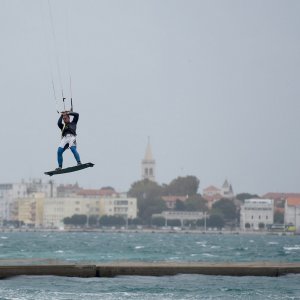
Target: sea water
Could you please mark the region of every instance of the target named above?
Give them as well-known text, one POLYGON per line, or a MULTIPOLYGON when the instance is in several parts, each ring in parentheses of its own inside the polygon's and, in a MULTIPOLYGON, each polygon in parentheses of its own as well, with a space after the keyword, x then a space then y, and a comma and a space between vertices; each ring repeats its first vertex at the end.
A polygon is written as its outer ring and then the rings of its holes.
MULTIPOLYGON (((25 233, 0 233, 0 264, 26 263, 30 262, 34 264, 44 260, 77 263, 96 263, 124 261, 138 261, 157 262, 162 261, 183 262, 187 261, 204 262, 247 262, 258 261, 281 262, 300 262, 300 236, 251 235, 185 234, 159 233, 121 233, 115 232, 109 233, 83 232, 79 233, 53 232, 29 232, 25 233)), ((123 276, 112 278, 70 278, 50 276, 22 276, 0 281, 0 299, 129 299, 300 299, 300 276, 292 274, 276 278, 268 277, 237 277, 193 275, 184 275, 157 277, 123 276)))

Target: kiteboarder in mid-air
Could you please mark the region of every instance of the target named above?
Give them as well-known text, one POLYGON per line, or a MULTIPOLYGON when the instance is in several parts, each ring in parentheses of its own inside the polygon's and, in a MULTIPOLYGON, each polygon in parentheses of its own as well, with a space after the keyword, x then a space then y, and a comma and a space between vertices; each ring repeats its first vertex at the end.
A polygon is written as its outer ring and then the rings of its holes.
POLYGON ((70 148, 73 154, 76 161, 77 161, 77 165, 81 165, 80 156, 77 150, 76 141, 76 131, 77 123, 79 118, 79 114, 75 112, 62 112, 57 124, 60 129, 61 129, 62 137, 60 144, 57 150, 57 156, 58 168, 56 168, 56 172, 62 169, 63 163, 63 154, 66 149, 70 148), (73 120, 71 121, 69 116, 73 116, 73 120))
MULTIPOLYGON (((50 176, 61 174, 68 173, 77 171, 94 166, 94 164, 90 162, 86 163, 81 163, 80 155, 77 150, 76 137, 76 130, 77 124, 79 117, 78 113, 73 112, 72 88, 71 73, 69 69, 70 104, 70 108, 66 108, 66 100, 64 88, 66 78, 63 78, 59 62, 59 52, 56 53, 56 71, 54 72, 57 76, 58 81, 60 88, 62 98, 63 106, 63 111, 56 107, 56 111, 61 115, 58 121, 58 126, 61 131, 61 141, 59 146, 57 150, 57 157, 58 167, 54 170, 43 173, 50 176), (63 168, 63 154, 66 149, 70 149, 73 154, 76 161, 77 165, 65 168, 63 168)), ((52 11, 51 4, 51 0, 48 0, 48 5, 51 29, 52 30, 53 44, 54 49, 58 50, 58 45, 56 42, 55 26, 52 11)), ((57 106, 58 104, 57 90, 55 86, 55 78, 51 70, 51 74, 53 93, 54 99, 57 106)))
POLYGON ((58 121, 58 127, 60 128, 62 135, 61 141, 57 151, 57 155, 58 167, 53 171, 45 172, 45 174, 50 176, 77 171, 94 166, 92 162, 81 164, 80 156, 77 150, 76 135, 76 131, 77 123, 79 118, 79 114, 72 111, 72 108, 71 111, 66 111, 62 112, 60 117, 58 121), (71 150, 77 163, 77 166, 68 167, 63 169, 63 152, 69 148, 71 150), (72 122, 70 117, 73 117, 72 122))

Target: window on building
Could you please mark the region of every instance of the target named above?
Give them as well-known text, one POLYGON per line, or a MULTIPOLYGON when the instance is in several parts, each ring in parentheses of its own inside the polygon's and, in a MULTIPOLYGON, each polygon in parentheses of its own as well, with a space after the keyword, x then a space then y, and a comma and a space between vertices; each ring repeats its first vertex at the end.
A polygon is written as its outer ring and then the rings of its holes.
POLYGON ((148 168, 145 168, 145 174, 148 175, 148 168))
POLYGON ((153 175, 153 169, 151 167, 149 170, 149 173, 152 177, 153 175))

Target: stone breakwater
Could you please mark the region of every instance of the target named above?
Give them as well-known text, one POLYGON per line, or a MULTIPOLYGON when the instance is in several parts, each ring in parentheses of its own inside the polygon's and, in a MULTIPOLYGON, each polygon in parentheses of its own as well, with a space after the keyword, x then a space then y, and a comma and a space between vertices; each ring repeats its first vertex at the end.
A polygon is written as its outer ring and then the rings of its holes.
POLYGON ((128 262, 118 262, 118 263, 88 264, 51 264, 29 265, 12 265, 0 266, 0 278, 7 278, 20 275, 41 276, 47 275, 73 277, 104 277, 127 276, 168 276, 180 274, 193 274, 231 276, 266 276, 275 277, 293 273, 300 273, 300 263, 272 263, 268 262, 244 263, 172 263, 164 262, 160 263, 128 262))

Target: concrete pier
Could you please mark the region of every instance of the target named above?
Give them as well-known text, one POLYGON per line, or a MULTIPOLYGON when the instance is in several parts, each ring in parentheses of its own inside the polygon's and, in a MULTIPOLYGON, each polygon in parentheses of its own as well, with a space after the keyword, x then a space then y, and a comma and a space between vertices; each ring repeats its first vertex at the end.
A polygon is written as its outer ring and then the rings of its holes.
POLYGON ((294 273, 300 273, 300 263, 271 263, 267 262, 245 263, 172 263, 164 262, 160 263, 134 262, 106 263, 94 265, 74 264, 76 265, 66 264, 50 264, 28 265, 12 265, 0 266, 0 278, 5 278, 22 275, 37 275, 39 276, 48 275, 74 277, 111 277, 125 275, 152 276, 167 276, 181 274, 192 274, 234 276, 279 276, 294 273))

